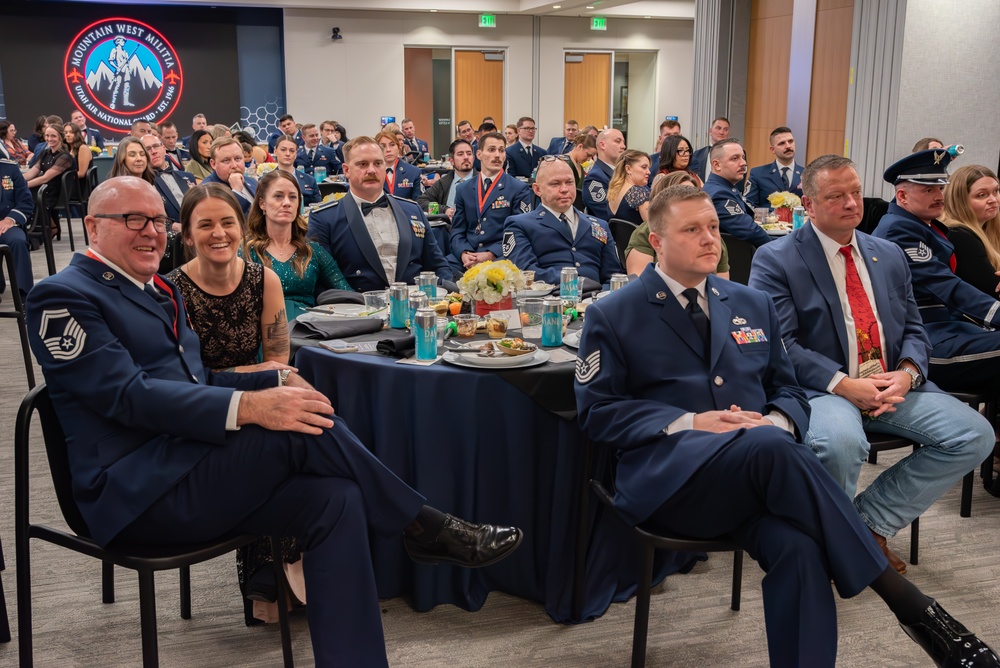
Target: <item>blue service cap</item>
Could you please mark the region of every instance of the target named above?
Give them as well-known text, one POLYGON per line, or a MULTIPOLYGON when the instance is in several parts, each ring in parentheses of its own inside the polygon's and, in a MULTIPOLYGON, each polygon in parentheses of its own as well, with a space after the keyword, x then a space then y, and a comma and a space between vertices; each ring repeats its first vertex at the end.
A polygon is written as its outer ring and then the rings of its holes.
POLYGON ((891 165, 885 170, 883 179, 890 184, 896 184, 902 181, 907 181, 924 185, 947 185, 948 179, 947 166, 953 158, 947 148, 925 150, 910 154, 891 165))

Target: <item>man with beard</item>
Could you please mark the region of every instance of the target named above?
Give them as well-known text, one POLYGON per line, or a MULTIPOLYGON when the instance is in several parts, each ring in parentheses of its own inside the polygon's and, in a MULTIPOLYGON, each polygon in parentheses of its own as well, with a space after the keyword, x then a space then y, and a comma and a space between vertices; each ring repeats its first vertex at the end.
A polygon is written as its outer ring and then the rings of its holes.
POLYGON ((771 237, 755 221, 750 212, 752 208, 746 202, 739 187, 746 173, 746 164, 744 149, 737 140, 726 139, 714 145, 710 153, 712 172, 705 182, 704 189, 710 196, 719 218, 721 231, 759 246, 771 242, 771 237))
POLYGON ((473 162, 473 151, 469 143, 463 140, 456 140, 448 147, 454 169, 440 178, 417 198, 417 202, 426 213, 429 203, 434 202, 438 203, 440 213, 447 216, 451 220, 455 212, 456 193, 458 186, 474 177, 473 162))
POLYGON ((774 129, 769 136, 769 150, 776 158, 774 162, 752 168, 749 174, 749 190, 746 196, 747 203, 752 207, 769 207, 768 196, 776 192, 790 192, 800 197, 803 195, 800 181, 804 167, 795 162, 795 142, 791 129, 783 126, 774 129))

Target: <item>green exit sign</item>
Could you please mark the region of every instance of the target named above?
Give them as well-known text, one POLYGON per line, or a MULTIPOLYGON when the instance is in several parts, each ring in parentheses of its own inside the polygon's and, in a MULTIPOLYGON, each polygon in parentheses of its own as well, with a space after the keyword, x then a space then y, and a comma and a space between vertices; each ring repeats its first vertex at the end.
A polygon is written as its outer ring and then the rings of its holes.
POLYGON ((591 30, 598 31, 607 31, 607 19, 604 17, 598 17, 594 16, 596 17, 592 17, 591 30))
POLYGON ((479 14, 479 28, 496 28, 496 15, 488 14, 479 14))

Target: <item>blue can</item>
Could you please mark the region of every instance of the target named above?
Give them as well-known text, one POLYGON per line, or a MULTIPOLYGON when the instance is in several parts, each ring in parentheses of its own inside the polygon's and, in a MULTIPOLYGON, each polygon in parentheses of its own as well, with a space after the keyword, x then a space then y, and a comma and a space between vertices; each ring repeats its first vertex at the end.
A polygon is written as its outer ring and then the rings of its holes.
POLYGON ((413 328, 413 324, 415 320, 416 311, 421 308, 427 308, 429 303, 426 294, 420 291, 410 294, 408 302, 408 316, 407 325, 413 328))
POLYGON ((563 267, 560 273, 560 298, 565 301, 576 303, 580 300, 580 291, 578 270, 574 267, 563 267))
POLYGON ((562 299, 547 298, 543 300, 542 315, 542 324, 541 345, 547 347, 562 346, 563 313, 562 312, 562 299))
POLYGON ((801 206, 793 207, 792 219, 793 225, 793 229, 798 229, 804 225, 805 217, 805 208, 801 206))
POLYGON ((413 329, 415 340, 416 360, 427 361, 435 360, 437 356, 437 342, 438 338, 437 329, 437 316, 432 308, 418 308, 413 319, 413 329))
POLYGON ((314 172, 313 176, 317 184, 322 183, 327 177, 327 172, 326 167, 320 166, 314 167, 314 172))
POLYGON ((389 295, 389 327, 397 329, 405 329, 409 313, 408 291, 408 287, 406 283, 398 282, 390 284, 389 295))

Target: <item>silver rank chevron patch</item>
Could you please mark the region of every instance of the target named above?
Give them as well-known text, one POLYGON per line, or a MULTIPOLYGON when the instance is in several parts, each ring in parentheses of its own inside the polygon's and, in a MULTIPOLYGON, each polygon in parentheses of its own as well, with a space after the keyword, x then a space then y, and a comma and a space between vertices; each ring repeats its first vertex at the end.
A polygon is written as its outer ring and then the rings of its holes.
POLYGON ((580 384, 586 384, 594 378, 600 370, 600 350, 596 350, 585 358, 577 358, 575 368, 575 379, 580 384))
POLYGON ((933 255, 931 250, 924 242, 920 242, 917 248, 909 248, 903 250, 912 262, 926 262, 932 259, 933 255))
POLYGON ((46 347, 55 360, 72 360, 79 356, 83 350, 86 339, 86 332, 70 314, 66 308, 56 310, 45 310, 42 315, 39 334, 46 347))

